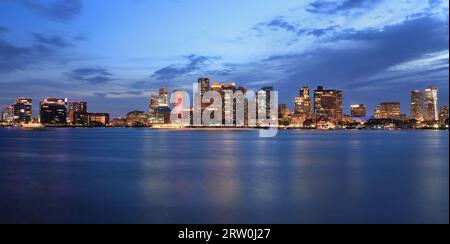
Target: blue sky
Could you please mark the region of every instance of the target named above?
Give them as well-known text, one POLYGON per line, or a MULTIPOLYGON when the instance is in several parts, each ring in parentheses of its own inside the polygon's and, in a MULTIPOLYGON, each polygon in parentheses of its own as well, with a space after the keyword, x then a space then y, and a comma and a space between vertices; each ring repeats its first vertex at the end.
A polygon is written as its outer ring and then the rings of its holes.
POLYGON ((165 86, 175 89, 189 88, 198 77, 206 76, 217 82, 233 81, 254 90, 272 84, 280 93, 280 101, 291 106, 300 87, 306 85, 313 87, 320 85, 343 90, 346 110, 353 103, 366 103, 370 111, 376 103, 387 101, 401 101, 403 113, 408 113, 408 91, 434 85, 440 87, 440 104, 448 104, 449 62, 448 1, 426 0, 340 0, 336 1, 320 0, 299 1, 289 0, 268 1, 252 0, 94 0, 2 0, 0 6, 0 106, 4 107, 17 96, 27 96, 35 99, 35 108, 42 97, 66 97, 77 100, 87 100, 91 112, 109 112, 115 117, 135 109, 147 110, 148 97, 160 87, 165 86))

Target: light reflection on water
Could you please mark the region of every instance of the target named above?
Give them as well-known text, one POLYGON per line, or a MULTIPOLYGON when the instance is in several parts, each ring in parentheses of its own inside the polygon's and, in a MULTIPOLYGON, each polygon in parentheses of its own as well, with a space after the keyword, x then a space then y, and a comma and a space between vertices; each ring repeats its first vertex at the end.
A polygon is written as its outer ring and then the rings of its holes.
POLYGON ((143 129, 87 129, 83 130, 57 129, 42 132, 0 129, 0 222, 39 223, 406 223, 448 223, 448 132, 418 131, 387 132, 381 131, 347 131, 343 132, 283 131, 275 138, 259 139, 257 131, 163 131, 143 129))

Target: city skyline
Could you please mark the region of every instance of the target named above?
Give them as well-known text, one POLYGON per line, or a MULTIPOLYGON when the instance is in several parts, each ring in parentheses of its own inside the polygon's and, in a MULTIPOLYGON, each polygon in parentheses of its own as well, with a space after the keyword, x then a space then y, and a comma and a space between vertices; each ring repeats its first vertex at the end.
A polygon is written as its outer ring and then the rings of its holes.
POLYGON ((368 113, 366 104, 350 104, 350 114, 345 114, 344 109, 344 91, 317 86, 315 91, 306 86, 299 88, 299 95, 292 100, 293 111, 285 104, 279 103, 279 93, 272 87, 263 87, 256 91, 249 90, 244 86, 239 86, 235 83, 212 83, 210 78, 199 78, 193 85, 196 91, 190 96, 186 91, 178 90, 171 91, 165 87, 159 89, 158 95, 150 95, 147 111, 133 110, 110 121, 110 113, 96 113, 88 112, 88 101, 75 101, 64 98, 45 98, 40 100, 38 118, 32 116, 33 100, 25 97, 15 98, 14 103, 2 110, 0 121, 13 125, 28 124, 50 126, 75 126, 102 127, 107 126, 120 127, 124 126, 135 127, 158 127, 162 126, 167 128, 192 126, 221 127, 262 127, 269 126, 297 128, 315 128, 319 129, 356 128, 385 126, 403 128, 448 128, 448 105, 439 106, 439 89, 433 86, 410 92, 409 114, 402 114, 401 103, 392 101, 379 103, 374 108, 372 114, 368 113), (209 121, 212 118, 215 122, 209 121))
MULTIPOLYGON (((344 91, 344 112, 350 115, 350 104, 365 104, 369 112, 382 101, 397 101, 403 104, 401 113, 409 114, 410 91, 431 86, 439 86, 439 106, 448 104, 448 2, 436 0, 426 1, 360 1, 342 0, 333 2, 321 0, 271 2, 253 11, 259 1, 192 1, 115 1, 47 0, 39 2, 25 1, 1 1, 0 15, 5 16, 0 22, 0 104, 3 109, 15 98, 25 96, 37 101, 45 97, 63 97, 90 102, 92 111, 110 111, 112 117, 117 117, 135 109, 147 111, 149 97, 161 87, 189 90, 193 80, 199 77, 211 77, 213 82, 238 82, 253 90, 268 86, 275 87, 280 93, 280 103, 294 110, 292 99, 297 96, 299 87, 306 86, 313 88, 319 85, 344 91)), ((34 105, 34 114, 39 113, 34 105)))

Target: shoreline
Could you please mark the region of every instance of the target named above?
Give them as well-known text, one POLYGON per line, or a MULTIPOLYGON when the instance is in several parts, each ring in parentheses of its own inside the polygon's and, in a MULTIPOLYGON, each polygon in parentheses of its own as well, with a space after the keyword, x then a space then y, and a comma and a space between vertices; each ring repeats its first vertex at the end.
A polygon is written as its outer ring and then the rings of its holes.
MULTIPOLYGON (((195 127, 172 128, 166 127, 123 127, 101 126, 90 127, 88 126, 47 126, 32 128, 34 127, 7 126, 1 125, 0 128, 16 128, 24 130, 37 131, 37 130, 56 129, 113 129, 117 128, 130 129, 149 129, 165 131, 243 131, 266 130, 271 128, 257 127, 195 127)), ((417 130, 422 131, 449 131, 449 128, 347 128, 327 129, 305 128, 289 128, 279 127, 278 130, 285 131, 293 130, 302 131, 353 131, 357 130, 364 131, 413 131, 417 130)))

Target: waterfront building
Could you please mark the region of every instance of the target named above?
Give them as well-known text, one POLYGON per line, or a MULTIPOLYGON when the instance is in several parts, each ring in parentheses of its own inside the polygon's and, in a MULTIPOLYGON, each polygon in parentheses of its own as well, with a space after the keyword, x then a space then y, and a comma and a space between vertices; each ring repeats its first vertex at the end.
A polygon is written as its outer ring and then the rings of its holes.
POLYGON ((448 125, 449 121, 449 107, 444 105, 440 107, 439 119, 439 123, 441 126, 448 125))
POLYGON ((438 89, 435 87, 430 87, 425 90, 424 94, 425 102, 425 110, 424 119, 430 121, 437 121, 439 120, 438 101, 438 89))
POLYGON ((150 116, 143 111, 131 111, 133 112, 129 112, 126 117, 127 122, 127 126, 132 127, 143 127, 148 126, 149 122, 148 120, 150 116))
POLYGON ((50 98, 46 98, 40 102, 40 109, 39 120, 41 124, 48 125, 65 125, 67 122, 67 99, 50 98))
POLYGON ((366 110, 366 106, 363 104, 353 104, 355 105, 351 105, 351 116, 352 118, 356 118, 360 119, 362 118, 366 118, 367 114, 366 110))
POLYGON ((13 123, 14 121, 14 111, 13 106, 9 106, 5 108, 2 112, 2 121, 8 123, 13 123))
POLYGON ((306 118, 304 119, 308 119, 312 117, 312 99, 310 95, 310 91, 309 87, 304 86, 300 91, 300 92, 299 96, 295 98, 295 104, 294 113, 302 116, 306 118))
POLYGON ((385 102, 378 105, 376 106, 374 112, 374 118, 377 119, 401 119, 401 110, 400 103, 398 102, 385 102))
POLYGON ((343 92, 338 90, 325 90, 323 86, 319 86, 314 93, 314 107, 316 119, 322 118, 333 123, 341 122, 343 119, 343 92))
POLYGON ((32 99, 22 97, 20 98, 15 100, 12 106, 13 108, 13 118, 15 123, 31 123, 32 121, 32 99))
POLYGON ((422 91, 418 90, 413 90, 415 91, 411 91, 410 98, 411 102, 410 103, 410 118, 419 121, 423 121, 424 117, 423 109, 424 107, 424 94, 422 91))
POLYGON ((67 104, 67 123, 70 124, 77 124, 75 118, 75 113, 87 113, 87 102, 77 101, 69 101, 67 104))
POLYGON ((91 126, 107 126, 109 123, 110 115, 107 113, 88 113, 88 125, 91 126))

